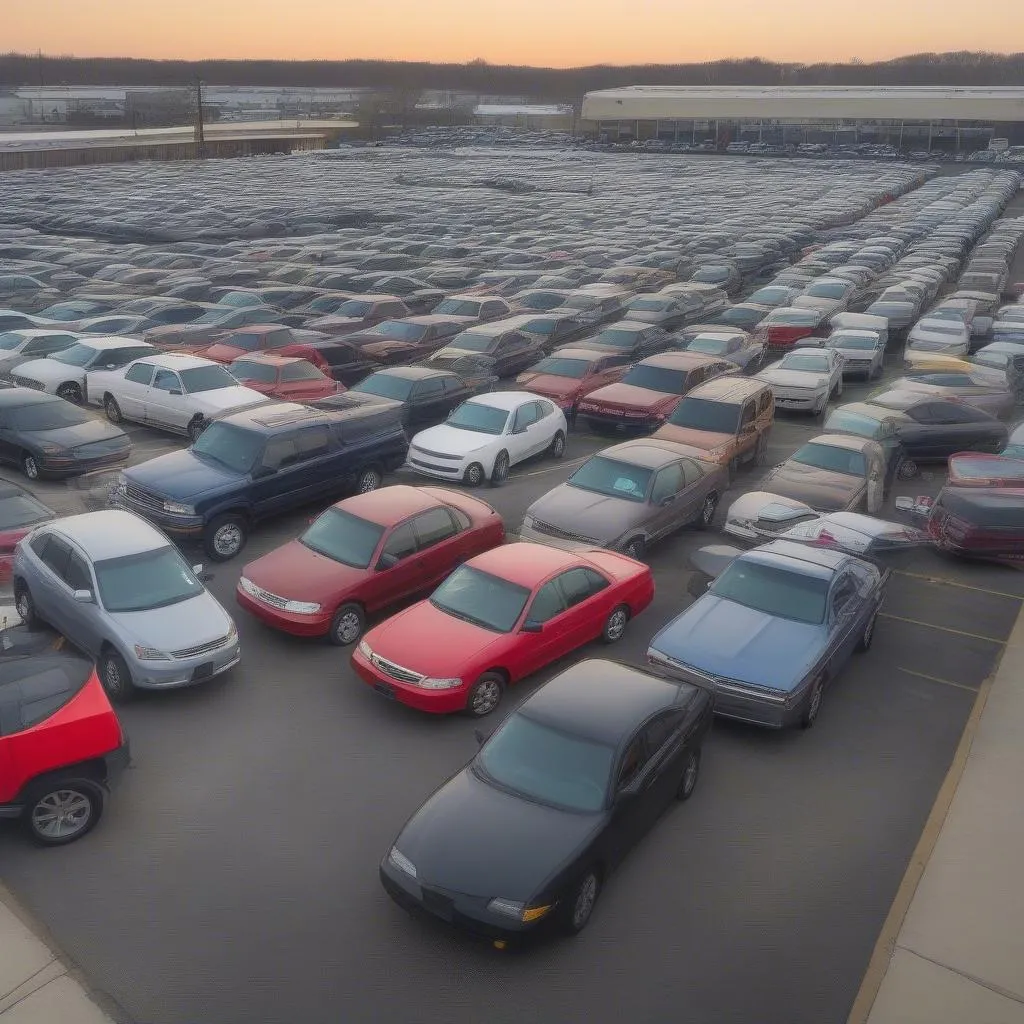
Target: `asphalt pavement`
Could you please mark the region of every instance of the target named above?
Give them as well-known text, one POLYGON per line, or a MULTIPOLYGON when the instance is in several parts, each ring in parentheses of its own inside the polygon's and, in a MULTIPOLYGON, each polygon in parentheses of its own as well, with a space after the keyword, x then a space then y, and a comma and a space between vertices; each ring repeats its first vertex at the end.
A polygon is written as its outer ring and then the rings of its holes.
MULTIPOLYGON (((5 880, 100 990, 140 1024, 402 1022, 419 1019, 453 1022, 545 1020, 603 1022, 688 1020, 705 1024, 820 1024, 845 1019, 886 915, 983 681, 989 675, 1024 600, 1024 572, 913 553, 895 576, 873 646, 830 688, 814 731, 775 733, 719 721, 708 742, 699 789, 691 801, 670 811, 609 882, 586 933, 527 952, 501 952, 401 912, 381 891, 376 866, 410 812, 476 752, 473 721, 429 717, 381 699, 350 670, 347 651, 274 633, 234 606, 233 590, 243 564, 300 533, 312 509, 256 530, 242 558, 213 569, 212 592, 238 615, 243 663, 208 686, 144 696, 122 712, 137 762, 117 790, 101 827, 71 848, 39 852, 9 828, 0 832, 0 862, 5 880)), ((579 653, 641 664, 649 638, 688 603, 689 552, 716 535, 688 530, 650 551, 659 592, 613 652, 599 644, 579 653)), ((528 505, 609 440, 576 433, 562 462, 539 461, 520 467, 504 487, 483 491, 514 529, 528 505)), ((779 415, 768 462, 780 461, 821 426, 805 417, 779 415)), ((896 486, 891 497, 937 492, 944 475, 940 469, 896 486)), ((42 499, 70 512, 82 494, 58 484, 40 484, 42 499)), ((146 458, 179 442, 131 428, 146 458)), ((558 665, 510 690, 505 712, 558 670, 558 665)), ((757 470, 740 475, 721 505, 757 484, 757 470)), ((865 390, 848 386, 844 402, 865 390)))

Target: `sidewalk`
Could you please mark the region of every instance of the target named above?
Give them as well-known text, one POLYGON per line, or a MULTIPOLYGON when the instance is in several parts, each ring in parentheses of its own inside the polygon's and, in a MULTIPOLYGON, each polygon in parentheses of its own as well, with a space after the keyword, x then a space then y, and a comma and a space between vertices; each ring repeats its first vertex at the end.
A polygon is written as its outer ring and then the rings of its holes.
POLYGON ((92 999, 57 955, 25 924, 8 892, 0 885, 0 1023, 9 1024, 113 1024, 112 1020, 92 999))
MULTIPOLYGON (((979 697, 980 717, 967 726, 963 774, 956 783, 956 761, 948 784, 953 791, 944 820, 929 823, 938 833, 929 851, 928 826, 882 936, 850 1018, 850 1024, 1019 1024, 1024 1023, 1024 806, 1024 612, 1020 613, 986 697, 979 697), (921 874, 913 874, 920 853, 921 874)), ((938 814, 944 797, 940 791, 938 814)))

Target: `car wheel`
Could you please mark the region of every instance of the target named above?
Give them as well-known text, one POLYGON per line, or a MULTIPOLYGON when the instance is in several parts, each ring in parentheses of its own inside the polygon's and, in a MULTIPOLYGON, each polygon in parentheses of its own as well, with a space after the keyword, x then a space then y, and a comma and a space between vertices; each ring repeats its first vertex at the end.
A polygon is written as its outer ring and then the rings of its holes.
POLYGON ((357 493, 363 494, 371 492, 378 489, 383 484, 383 477, 380 471, 373 467, 368 467, 361 472, 358 478, 356 487, 357 493))
POLYGON ((104 402, 104 410, 108 421, 114 424, 120 424, 123 420, 123 416, 119 406, 116 400, 113 396, 107 396, 104 402))
POLYGON ((25 453, 21 459, 21 468, 24 475, 31 480, 38 480, 40 477, 40 472, 38 464, 35 457, 29 453, 25 453))
POLYGON ((582 876, 567 896, 563 902, 564 910, 561 923, 565 933, 571 936, 578 935, 588 924, 599 897, 601 886, 600 876, 596 870, 591 869, 582 876))
POLYGON ((608 644, 613 644, 622 638, 630 617, 630 611, 627 605, 619 605, 611 611, 603 627, 601 636, 603 641, 608 644))
POLYGON ((818 676, 813 684, 800 721, 801 729, 810 729, 815 723, 819 714, 823 695, 824 681, 823 676, 818 676))
POLYGON ((692 795, 698 782, 701 762, 701 751, 697 749, 688 751, 676 795, 678 801, 687 801, 692 795))
POLYGON ((623 547, 623 553, 634 560, 641 561, 643 560, 645 549, 645 544, 642 538, 633 538, 623 547))
POLYGON ((71 382, 67 382, 60 385, 56 390, 57 396, 74 404, 81 404, 83 399, 81 388, 78 384, 71 382))
POLYGON ((132 698, 135 694, 135 686, 127 665, 123 658, 115 651, 108 649, 101 657, 99 669, 99 677, 104 689, 111 700, 116 703, 122 703, 132 698))
POLYGON ((355 642, 362 633, 365 627, 365 616, 362 607, 356 603, 349 602, 339 607, 332 620, 328 637, 331 643, 340 646, 348 646, 355 642))
POLYGON ((858 650, 865 651, 869 650, 872 644, 875 630, 877 615, 876 611, 867 622, 858 643, 858 650))
POLYGON ((563 458, 565 451, 565 436, 562 431, 558 431, 552 441, 549 449, 549 453, 552 458, 557 459, 563 458))
POLYGON ((837 382, 835 390, 835 397, 841 397, 843 393, 843 381, 841 377, 837 382))
POLYGON ((103 813, 105 799, 103 789, 92 781, 83 779, 60 779, 41 787, 33 792, 26 804, 24 823, 32 840, 41 845, 52 846, 64 845, 83 837, 97 824, 103 813))
POLYGON ((490 482, 491 486, 500 486, 508 479, 510 464, 508 453, 503 450, 498 455, 495 460, 491 473, 490 482))
POLYGON ((31 594, 26 584, 17 582, 14 589, 16 610, 27 629, 31 631, 40 627, 41 621, 37 614, 31 594))
POLYGON ((829 395, 827 394, 822 397, 820 402, 812 411, 812 417, 817 418, 823 418, 829 402, 829 395))
POLYGON ((717 494, 714 493, 707 495, 702 505, 700 514, 697 523, 698 527, 705 530, 710 529, 713 522, 719 498, 717 494))
POLYGON ((218 562, 228 561, 241 551, 247 541, 247 524, 241 516, 228 514, 216 518, 207 528, 204 534, 204 548, 211 559, 218 562))
POLYGON ((501 700, 505 686, 505 679, 498 672, 487 672, 480 677, 467 694, 466 711, 469 716, 476 718, 485 717, 496 709, 501 700))
POLYGON ((478 463, 472 463, 465 471, 463 481, 467 486, 474 487, 480 486, 484 480, 484 471, 482 466, 478 463))
POLYGON ((206 423, 200 417, 196 417, 188 424, 187 433, 190 443, 194 444, 203 433, 206 427, 206 423))

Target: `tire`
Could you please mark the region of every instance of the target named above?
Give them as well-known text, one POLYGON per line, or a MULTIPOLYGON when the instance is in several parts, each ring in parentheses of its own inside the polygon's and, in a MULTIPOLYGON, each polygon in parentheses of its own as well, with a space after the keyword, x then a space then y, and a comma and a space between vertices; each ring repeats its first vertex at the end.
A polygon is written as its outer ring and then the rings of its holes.
POLYGON ((247 523, 241 516, 234 514, 226 514, 216 518, 209 524, 204 532, 203 541, 205 551, 212 560, 218 562, 226 562, 240 553, 247 540, 247 523))
POLYGON ((630 617, 630 609, 624 604, 618 606, 611 611, 602 628, 601 638, 605 644, 612 644, 618 642, 623 636, 630 617))
POLYGON ((70 381, 60 385, 56 390, 56 395, 61 398, 74 404, 80 405, 83 401, 83 397, 81 387, 76 383, 70 381))
POLYGON ((691 797, 696 787, 699 778, 701 759, 701 749, 695 749, 688 752, 676 794, 677 800, 684 802, 691 797))
POLYGON ((136 688, 127 665, 122 657, 115 651, 108 649, 101 656, 99 667, 99 677, 105 691, 112 702, 117 703, 123 703, 130 700, 135 696, 136 688))
POLYGON ((15 605, 20 617, 28 630, 33 631, 39 628, 42 624, 37 612, 29 589, 27 585, 19 581, 14 586, 15 605))
POLYGON ((698 529, 709 530, 713 522, 719 499, 717 493, 712 493, 707 495, 702 505, 700 513, 695 523, 698 529))
POLYGON ((548 453, 551 458, 558 460, 563 458, 565 453, 565 436, 562 431, 558 431, 554 437, 549 448, 548 453))
POLYGON ((110 395, 106 395, 104 402, 104 410, 108 421, 116 425, 123 422, 123 415, 115 398, 110 395))
POLYGON ((29 453, 24 453, 20 461, 20 466, 23 473, 28 480, 40 480, 41 474, 38 463, 35 457, 29 453))
POLYGON ((81 838, 94 828, 102 816, 105 803, 105 793, 99 785, 91 780, 69 778, 54 780, 33 790, 25 804, 24 825, 30 838, 40 846, 62 846, 81 838))
POLYGON ((187 434, 190 444, 194 444, 204 432, 206 425, 201 418, 197 417, 188 423, 187 434))
POLYGON ((837 383, 835 390, 835 397, 838 398, 842 396, 843 392, 843 381, 841 376, 837 383))
POLYGON ((510 460, 507 452, 502 450, 497 456, 493 465, 489 482, 493 488, 500 486, 506 482, 508 478, 510 466, 510 460))
POLYGON ((829 401, 829 396, 825 395, 822 400, 819 406, 818 406, 812 410, 812 418, 819 419, 824 417, 829 401))
POLYGON ((812 728, 817 720, 820 710, 823 695, 824 683, 824 677, 819 675, 812 685, 811 691, 801 716, 800 727, 805 730, 812 728))
POLYGON ((474 718, 482 718, 492 713, 500 703, 505 687, 505 678, 497 672, 486 672, 480 677, 467 694, 465 710, 466 714, 474 718))
POLYGON ((858 641, 858 650, 862 652, 869 650, 873 642, 876 623, 878 613, 876 611, 871 616, 865 626, 861 636, 858 641))
POLYGON ((919 468, 916 462, 909 458, 904 458, 900 463, 897 472, 898 479, 903 480, 911 479, 917 476, 919 468))
POLYGON ((564 933, 570 936, 576 936, 582 932, 591 918, 601 892, 601 878, 599 872, 592 868, 582 875, 562 902, 563 910, 560 923, 564 933))
POLYGON ((465 471, 463 478, 463 483, 470 487, 478 487, 484 482, 485 476, 482 465, 478 463, 472 463, 465 471))
POLYGON ((357 641, 365 629, 365 613, 358 603, 350 602, 340 606, 332 619, 328 635, 329 642, 337 646, 348 646, 357 641))
POLYGON ((360 473, 356 482, 356 492, 360 494, 366 494, 378 489, 383 484, 383 475, 376 467, 366 467, 360 473))
POLYGON ((629 541, 623 548, 623 553, 629 557, 637 561, 642 561, 645 553, 645 544, 642 538, 637 537, 629 541))

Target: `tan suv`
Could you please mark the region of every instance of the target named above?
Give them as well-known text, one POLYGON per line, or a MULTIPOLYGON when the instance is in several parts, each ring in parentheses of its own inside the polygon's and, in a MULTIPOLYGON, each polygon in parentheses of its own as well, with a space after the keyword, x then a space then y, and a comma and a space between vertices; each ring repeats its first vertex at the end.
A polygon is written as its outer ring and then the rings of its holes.
POLYGON ((692 449, 692 454, 705 460, 729 467, 731 477, 743 463, 763 464, 767 449, 769 433, 774 421, 775 402, 771 387, 764 382, 751 378, 726 376, 707 381, 689 392, 653 436, 692 449))

